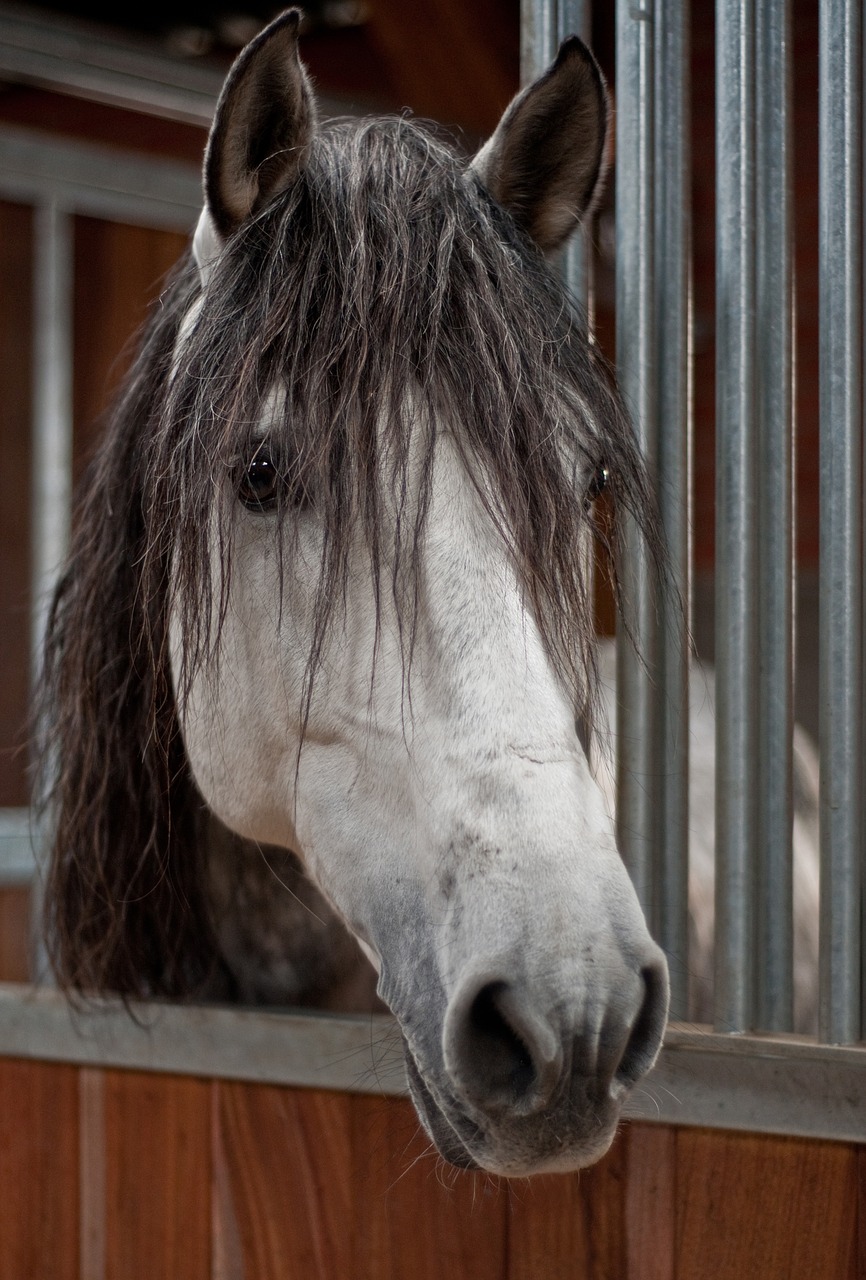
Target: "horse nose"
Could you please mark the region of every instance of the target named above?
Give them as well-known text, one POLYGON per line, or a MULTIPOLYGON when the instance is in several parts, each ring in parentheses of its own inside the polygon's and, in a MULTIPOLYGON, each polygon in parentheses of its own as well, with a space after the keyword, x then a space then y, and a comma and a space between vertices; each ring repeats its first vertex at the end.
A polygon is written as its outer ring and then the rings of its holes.
POLYGON ((618 1097, 651 1069, 660 1047, 667 1018, 668 990, 666 965, 660 953, 635 974, 632 969, 629 998, 611 1000, 609 1014, 601 1018, 601 1032, 593 1032, 564 1015, 562 1008, 545 1016, 529 986, 496 977, 465 982, 449 1006, 444 1029, 444 1062, 453 1085, 465 1101, 490 1115, 505 1111, 524 1116, 545 1109, 559 1090, 578 1083, 600 1097, 618 1097))

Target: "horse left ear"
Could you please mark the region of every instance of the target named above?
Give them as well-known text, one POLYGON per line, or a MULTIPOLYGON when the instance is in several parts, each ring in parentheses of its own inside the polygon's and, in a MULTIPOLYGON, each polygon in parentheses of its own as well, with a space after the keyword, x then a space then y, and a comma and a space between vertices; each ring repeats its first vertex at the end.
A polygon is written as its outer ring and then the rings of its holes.
POLYGON ((507 208, 547 255, 560 248, 587 214, 599 190, 605 169, 605 148, 610 112, 605 80, 592 53, 576 35, 565 39, 552 66, 511 102, 494 133, 473 159, 471 169, 499 204, 507 208))
POLYGON ((304 166, 316 126, 315 98, 297 51, 300 12, 293 8, 276 17, 240 54, 230 70, 219 99, 205 155, 204 182, 207 210, 218 238, 224 239, 280 192, 286 189, 304 166))

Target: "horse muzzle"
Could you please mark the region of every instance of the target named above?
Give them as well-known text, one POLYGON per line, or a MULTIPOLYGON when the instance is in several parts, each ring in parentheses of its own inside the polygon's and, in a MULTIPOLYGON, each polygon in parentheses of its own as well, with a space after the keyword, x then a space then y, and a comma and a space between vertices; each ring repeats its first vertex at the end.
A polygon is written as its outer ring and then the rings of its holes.
POLYGON ((467 974, 448 1003, 443 1025, 441 1067, 430 1069, 406 1042, 406 1057, 410 1091, 421 1121, 440 1154, 454 1165, 510 1176, 575 1169, 592 1163, 603 1155, 613 1137, 624 1100, 633 1086, 652 1067, 662 1042, 668 1007, 667 967, 661 951, 648 941, 640 966, 622 969, 615 988, 603 1003, 587 987, 551 1003, 527 983, 510 981, 490 967, 467 974))

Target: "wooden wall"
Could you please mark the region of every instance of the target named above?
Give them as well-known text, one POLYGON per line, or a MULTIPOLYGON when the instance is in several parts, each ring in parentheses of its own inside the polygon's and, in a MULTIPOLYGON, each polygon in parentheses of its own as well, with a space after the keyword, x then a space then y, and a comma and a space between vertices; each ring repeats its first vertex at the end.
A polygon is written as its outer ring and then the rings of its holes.
POLYGON ((401 1280, 451 1277, 472 1280, 749 1280, 856 1280, 866 1274, 866 1150, 838 1144, 633 1124, 623 1130, 608 1157, 591 1171, 513 1183, 447 1169, 428 1150, 409 1104, 403 1100, 10 1060, 0 1060, 0 1277, 4 1280, 401 1280))

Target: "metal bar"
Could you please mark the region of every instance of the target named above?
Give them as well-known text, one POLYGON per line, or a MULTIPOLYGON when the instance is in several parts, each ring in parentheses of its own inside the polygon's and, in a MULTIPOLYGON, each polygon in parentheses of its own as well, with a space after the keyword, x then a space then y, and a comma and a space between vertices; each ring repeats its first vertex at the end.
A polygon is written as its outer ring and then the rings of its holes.
POLYGON ((743 1031, 751 1027, 753 1012, 753 854, 756 843, 757 790, 755 693, 756 613, 756 535, 754 477, 755 212, 754 171, 754 0, 717 0, 716 88, 717 186, 716 370, 716 607, 717 709, 715 1024, 718 1031, 743 1031))
MULTIPOLYGON (((35 8, 21 8, 4 3, 0 12, 0 80, 6 83, 25 83, 59 93, 208 129, 225 74, 219 68, 170 56, 155 43, 140 37, 110 35, 103 26, 53 13, 43 15, 35 8)), ((352 103, 330 95, 318 95, 320 115, 324 117, 356 113, 352 103)))
POLYGON ((861 859, 863 855, 862 780, 863 739, 862 612, 862 282, 861 237, 863 229, 861 198, 861 0, 823 0, 820 10, 819 123, 820 400, 821 404, 820 476, 820 599, 821 901, 819 1037, 828 1042, 853 1042, 860 1034, 861 859))
MULTIPOLYGON (((617 0, 616 64, 617 68, 616 277, 616 342, 619 382, 647 459, 656 458, 655 387, 656 370, 653 241, 653 12, 624 0, 617 0)), ((624 518, 621 533, 623 594, 627 612, 620 621, 617 672, 618 700, 617 737, 617 829, 621 849, 645 912, 651 917, 654 826, 653 775, 658 766, 654 759, 654 720, 655 604, 652 569, 646 548, 630 520, 624 518)))
POLYGON ((521 0, 521 50, 520 73, 521 85, 528 85, 543 72, 552 59, 556 50, 557 25, 556 0, 521 0))
POLYGON ((140 39, 110 37, 98 26, 5 5, 0 18, 0 74, 6 80, 17 80, 96 101, 127 107, 205 127, 209 125, 224 76, 218 69, 170 58, 140 39))
MULTIPOLYGON (((73 1010, 62 993, 0 983, 0 1056, 295 1086, 382 1095, 403 1095, 406 1091, 404 1056, 395 1020, 383 1015, 341 1015, 143 1002, 126 1005, 115 999, 89 1000, 85 1009, 73 1010)), ((722 1037, 670 1027, 655 1070, 626 1102, 626 1117, 662 1123, 787 1134, 857 1143, 866 1140, 866 1053, 863 1049, 830 1048, 790 1037, 722 1037)))
POLYGON ((0 192, 6 198, 37 204, 56 203, 68 210, 147 227, 162 227, 187 233, 195 224, 202 202, 200 169, 192 164, 138 155, 78 141, 49 139, 33 131, 6 126, 0 128, 0 192))
POLYGON ((671 590, 660 593, 658 605, 659 689, 657 729, 661 767, 657 793, 655 893, 657 938, 668 956, 671 984, 671 1016, 687 1017, 688 981, 688 890, 689 664, 688 607, 691 587, 690 504, 691 448, 690 352, 691 340, 690 289, 691 236, 690 179, 689 5, 686 0, 658 0, 655 60, 655 241, 658 392, 658 482, 660 513, 670 560, 671 590))
POLYGON ((789 0, 764 0, 756 7, 756 276, 757 432, 758 648, 759 652, 757 774, 760 781, 755 855, 757 948, 755 1025, 782 1032, 793 1027, 793 910, 792 873, 793 797, 792 761, 794 655, 793 526, 793 459, 792 244, 790 117, 791 84, 789 0))
POLYGON ((24 808, 1 808, 0 813, 0 887, 29 884, 34 878, 36 870, 36 846, 38 842, 38 833, 33 830, 31 810, 24 808))
MULTIPOLYGON (((586 229, 582 226, 569 242, 564 252, 562 267, 563 280, 570 297, 574 300, 586 318, 588 330, 592 329, 591 300, 591 253, 586 229)), ((571 34, 579 35, 588 45, 591 39, 591 8, 589 0, 559 0, 556 16, 556 43, 560 43, 571 34)))
POLYGON ((32 668, 34 680, 37 676, 51 588, 68 549, 71 506, 72 426, 72 225, 70 215, 53 203, 35 208, 34 316, 32 580, 33 589, 32 668))

